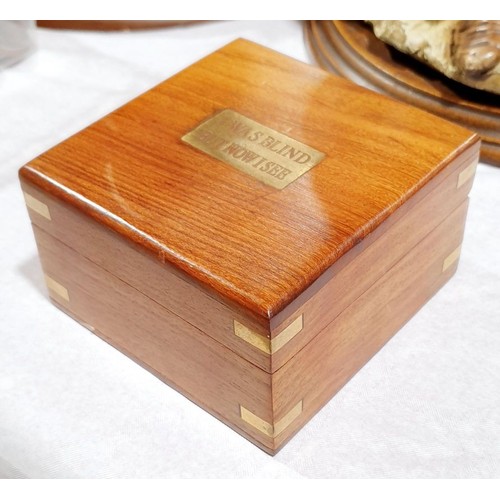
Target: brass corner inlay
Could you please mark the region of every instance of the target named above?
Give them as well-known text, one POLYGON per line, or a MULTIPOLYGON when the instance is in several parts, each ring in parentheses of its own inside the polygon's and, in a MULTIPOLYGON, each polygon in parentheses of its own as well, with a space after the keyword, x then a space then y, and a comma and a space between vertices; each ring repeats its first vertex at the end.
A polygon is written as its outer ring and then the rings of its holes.
POLYGON ((240 415, 243 421, 244 421, 262 433, 269 437, 274 438, 284 431, 303 411, 303 400, 300 400, 287 414, 275 423, 270 423, 264 420, 242 406, 240 404, 240 415))
POLYGON ((225 109, 199 124, 192 130, 182 137, 183 141, 213 157, 218 159, 276 189, 282 189, 315 166, 324 159, 325 154, 284 134, 265 126, 230 109, 225 109))
POLYGON ((236 320, 233 323, 234 334, 241 338, 255 347, 268 354, 272 354, 279 350, 303 329, 303 314, 296 318, 296 319, 274 338, 270 339, 259 334, 250 329, 236 320))
POLYGON ((268 338, 256 333, 244 325, 240 323, 235 319, 233 322, 233 330, 235 335, 262 351, 268 354, 271 354, 271 340, 268 338))
POLYGON ((461 246, 460 244, 457 248, 444 259, 442 268, 442 272, 444 272, 453 264, 458 260, 460 255, 461 250, 461 246))
POLYGON ((467 182, 470 178, 474 176, 476 169, 478 160, 476 159, 468 166, 463 170, 460 173, 458 177, 457 185, 457 189, 467 182))
POLYGON ((274 338, 271 341, 271 354, 277 351, 287 343, 300 332, 303 328, 303 313, 274 338))
POLYGON ((49 276, 45 274, 45 281, 47 286, 49 290, 49 292, 53 292, 58 296, 62 298, 66 301, 69 301, 69 295, 68 291, 65 287, 55 280, 49 276))
POLYGON ((28 208, 29 208, 40 215, 51 221, 51 217, 49 209, 47 205, 31 195, 23 191, 25 202, 28 208))

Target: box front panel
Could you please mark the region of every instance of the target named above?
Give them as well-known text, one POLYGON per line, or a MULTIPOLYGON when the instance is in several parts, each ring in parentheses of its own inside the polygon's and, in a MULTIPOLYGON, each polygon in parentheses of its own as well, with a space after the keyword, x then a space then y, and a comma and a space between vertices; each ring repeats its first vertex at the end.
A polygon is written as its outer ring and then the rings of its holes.
POLYGON ((235 334, 235 321, 250 328, 265 342, 269 335, 268 328, 211 297, 195 284, 187 281, 183 274, 140 250, 122 237, 88 217, 28 183, 21 181, 32 223, 39 227, 94 263, 154 300, 195 327, 204 332, 252 363, 270 372, 270 355, 247 343, 235 334))
POLYGON ((260 415, 267 421, 272 421, 271 378, 269 374, 242 358, 125 283, 78 254, 41 229, 33 227, 51 299, 61 308, 93 332, 120 350, 193 401, 267 451, 272 451, 272 438, 253 429, 242 429, 241 407, 260 415))

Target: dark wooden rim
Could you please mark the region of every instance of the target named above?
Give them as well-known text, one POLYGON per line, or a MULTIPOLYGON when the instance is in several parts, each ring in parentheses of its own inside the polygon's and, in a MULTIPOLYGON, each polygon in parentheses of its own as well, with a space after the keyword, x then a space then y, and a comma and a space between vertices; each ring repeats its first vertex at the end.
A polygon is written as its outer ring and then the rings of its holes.
POLYGON ((185 25, 202 22, 203 21, 183 20, 165 20, 159 21, 139 20, 38 20, 36 24, 40 27, 55 29, 89 30, 104 31, 118 31, 141 30, 155 29, 185 25))
POLYGON ((475 131, 480 135, 483 142, 482 151, 482 159, 496 165, 500 165, 500 96, 492 93, 472 89, 449 79, 432 69, 386 45, 375 37, 370 27, 363 23, 354 21, 308 21, 305 28, 305 35, 310 51, 320 66, 329 71, 352 80, 359 84, 424 109, 475 131))

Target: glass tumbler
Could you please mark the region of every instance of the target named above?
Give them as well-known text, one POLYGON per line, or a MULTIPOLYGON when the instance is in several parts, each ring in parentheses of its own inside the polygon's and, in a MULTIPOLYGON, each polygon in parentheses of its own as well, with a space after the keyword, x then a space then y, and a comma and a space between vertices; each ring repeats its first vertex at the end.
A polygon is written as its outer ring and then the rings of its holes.
POLYGON ((0 21, 0 69, 7 67, 18 62, 28 55, 34 49, 34 41, 35 21, 0 21))

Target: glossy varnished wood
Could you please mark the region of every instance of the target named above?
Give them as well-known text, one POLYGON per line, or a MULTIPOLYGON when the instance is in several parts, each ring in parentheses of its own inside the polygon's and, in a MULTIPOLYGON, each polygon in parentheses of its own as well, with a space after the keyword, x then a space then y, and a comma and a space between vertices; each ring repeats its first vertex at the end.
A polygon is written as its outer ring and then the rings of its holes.
POLYGON ((470 132, 423 112, 378 95, 241 39, 214 53, 29 163, 21 172, 22 180, 86 215, 156 258, 161 264, 182 274, 185 280, 202 288, 207 294, 261 324, 273 317, 300 296, 315 280, 384 221, 460 155, 473 148, 478 139, 470 132), (327 154, 326 159, 281 192, 181 142, 180 138, 213 113, 228 107, 327 154))
POLYGON ((88 259, 149 297, 173 313, 228 347, 243 357, 266 371, 271 371, 271 358, 234 335, 232 323, 236 320, 246 325, 261 336, 266 337, 269 330, 259 323, 216 300, 202 289, 187 282, 184 275, 164 265, 136 245, 132 245, 122 237, 94 220, 69 207, 58 199, 34 187, 23 182, 22 186, 25 193, 45 205, 50 213, 50 219, 30 209, 32 222, 88 259))

